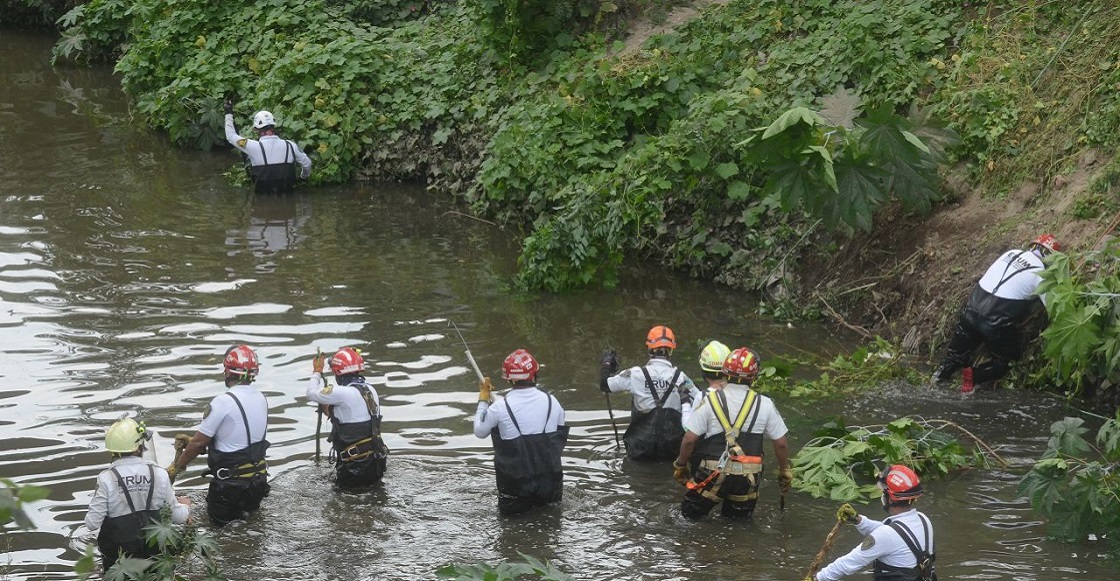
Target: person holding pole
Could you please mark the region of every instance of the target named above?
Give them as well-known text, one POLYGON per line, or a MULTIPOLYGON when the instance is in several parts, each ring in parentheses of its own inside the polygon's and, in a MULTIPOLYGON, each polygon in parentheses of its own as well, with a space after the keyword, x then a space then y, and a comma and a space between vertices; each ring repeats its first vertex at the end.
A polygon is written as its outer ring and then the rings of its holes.
POLYGON ((853 574, 868 566, 873 566, 873 581, 936 581, 933 527, 928 517, 914 508, 914 503, 924 493, 918 475, 905 465, 892 465, 878 477, 878 485, 882 491, 882 506, 889 516, 881 522, 860 515, 848 504, 842 505, 837 514, 838 519, 851 523, 865 536, 862 543, 818 572, 814 570, 816 561, 803 581, 836 581, 853 574))
POLYGON ((212 476, 207 495, 207 512, 215 526, 221 527, 235 520, 244 519, 248 513, 258 510, 261 502, 270 492, 265 454, 270 444, 266 438, 268 410, 268 403, 261 391, 251 386, 259 371, 259 361, 255 352, 246 345, 235 345, 226 351, 223 362, 226 391, 212 400, 198 429, 167 470, 172 481, 200 454, 207 450, 208 474, 212 476))
POLYGON ((685 420, 691 412, 693 401, 699 398, 699 392, 689 377, 671 363, 669 358, 677 345, 673 331, 669 327, 658 325, 648 331, 646 345, 650 359, 645 365, 632 367, 617 373, 619 362, 613 351, 603 355, 600 368, 600 389, 606 393, 629 391, 632 396, 632 412, 630 422, 623 437, 628 457, 633 460, 669 460, 675 457, 679 449, 685 420))
POLYGON ((344 347, 336 352, 328 361, 338 386, 328 384, 323 375, 324 357, 318 354, 313 361, 313 370, 306 392, 307 399, 320 404, 321 413, 326 413, 333 427, 328 440, 332 445, 332 455, 336 470, 336 487, 351 488, 367 486, 380 482, 386 470, 388 450, 381 437, 381 416, 378 395, 362 374, 365 364, 360 352, 350 347, 344 347))
POLYGON ((494 448, 494 462, 498 493, 498 510, 503 515, 521 514, 537 506, 561 501, 563 474, 561 456, 570 430, 565 423, 564 410, 555 397, 539 389, 536 383, 540 365, 527 350, 517 349, 505 358, 502 368, 502 376, 513 388, 506 396, 491 403, 492 386, 489 378, 484 376, 479 385, 479 401, 474 421, 474 433, 479 438, 491 437, 494 448))

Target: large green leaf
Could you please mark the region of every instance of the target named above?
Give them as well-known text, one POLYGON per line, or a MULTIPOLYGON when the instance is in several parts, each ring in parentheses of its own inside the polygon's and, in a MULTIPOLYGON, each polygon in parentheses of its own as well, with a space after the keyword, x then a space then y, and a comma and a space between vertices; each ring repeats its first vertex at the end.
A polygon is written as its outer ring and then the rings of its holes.
POLYGON ((883 187, 886 172, 868 163, 866 158, 854 158, 850 156, 839 156, 834 162, 842 220, 851 227, 869 231, 872 225, 872 213, 887 199, 887 193, 883 187))
POLYGON ((1057 362, 1058 368, 1063 377, 1069 377, 1075 363, 1087 360, 1099 346, 1101 330, 1096 320, 1100 309, 1095 305, 1087 305, 1079 309, 1061 309, 1056 312, 1050 325, 1042 334, 1046 342, 1044 353, 1057 362))
POLYGON ((821 125, 827 125, 827 122, 817 113, 805 107, 795 107, 783 113, 783 114, 763 131, 762 138, 764 140, 769 139, 799 124, 803 124, 811 127, 821 125))

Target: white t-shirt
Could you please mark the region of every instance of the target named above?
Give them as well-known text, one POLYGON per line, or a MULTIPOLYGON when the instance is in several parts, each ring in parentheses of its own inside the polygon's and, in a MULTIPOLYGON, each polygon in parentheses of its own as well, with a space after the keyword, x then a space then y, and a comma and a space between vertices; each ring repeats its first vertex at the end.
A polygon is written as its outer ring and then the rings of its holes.
MULTIPOLYGON (((641 367, 635 366, 624 370, 618 374, 607 379, 607 383, 611 392, 621 392, 628 391, 632 394, 634 407, 638 412, 647 413, 657 408, 657 402, 646 385, 645 376, 641 367)), ((668 359, 658 357, 652 359, 644 366, 648 371, 658 394, 663 396, 677 369, 668 359)), ((700 392, 689 377, 682 371, 677 378, 674 388, 665 403, 664 407, 677 410, 682 410, 681 390, 687 392, 693 400, 692 405, 696 405, 695 400, 700 397, 700 392)))
POLYGON ((474 432, 477 437, 484 438, 489 436, 494 427, 498 427, 501 439, 508 440, 524 435, 555 432, 560 425, 565 425, 564 411, 556 398, 534 387, 514 388, 503 398, 497 397, 492 405, 485 401, 479 401, 474 421, 474 432), (511 420, 506 405, 507 401, 516 418, 517 426, 511 420), (549 412, 549 399, 551 399, 551 412, 549 412))
POLYGON ((180 504, 176 498, 166 469, 148 462, 137 456, 125 456, 113 461, 110 469, 102 471, 98 476, 96 489, 90 503, 85 522, 86 527, 92 531, 99 530, 106 518, 123 516, 131 512, 125 494, 131 494, 132 500, 137 510, 145 510, 149 490, 153 485, 155 489, 152 495, 152 508, 157 510, 164 506, 170 506, 172 510, 172 522, 176 524, 184 524, 189 516, 189 506, 180 504), (113 468, 115 468, 125 482, 127 492, 122 490, 113 468))
POLYGON ((859 532, 866 535, 864 541, 845 555, 839 558, 817 573, 816 581, 835 581, 854 574, 878 560, 887 565, 895 567, 912 568, 917 566, 917 559, 898 532, 886 523, 897 521, 906 526, 915 537, 919 548, 928 552, 933 552, 933 532, 932 525, 925 516, 915 509, 910 510, 888 518, 881 522, 863 516, 856 526, 859 532), (924 522, 929 531, 929 546, 926 545, 924 522))
POLYGON ((211 445, 221 452, 232 452, 244 449, 251 444, 265 439, 267 426, 268 406, 267 401, 260 391, 248 385, 237 385, 212 400, 209 407, 209 411, 197 430, 212 439, 211 445), (238 406, 229 394, 235 395, 245 410, 252 441, 247 443, 243 418, 238 406))
POLYGON ((997 297, 1015 300, 1023 300, 1035 297, 1037 288, 1041 281, 1040 273, 1045 268, 1041 258, 1035 251, 1024 251, 1012 249, 1000 256, 988 269, 978 283, 981 288, 997 297))
MULTIPOLYGON (((310 378, 306 392, 307 398, 313 402, 334 406, 331 413, 340 423, 352 423, 369 421, 371 417, 364 398, 358 389, 349 385, 341 385, 333 386, 327 383, 320 374, 314 373, 310 378)), ((367 384, 377 409, 380 410, 379 398, 376 391, 367 384)))
MULTIPOLYGON (((788 430, 772 399, 759 393, 756 398, 759 406, 758 418, 749 433, 761 433, 772 441, 785 436, 788 430)), ((724 433, 723 429, 706 396, 692 414, 685 429, 703 438, 724 433)), ((722 390, 726 398, 728 407, 727 414, 729 422, 734 423, 747 396, 747 388, 742 385, 729 383, 722 390)), ((752 418, 749 414, 742 429, 746 431, 752 418)))

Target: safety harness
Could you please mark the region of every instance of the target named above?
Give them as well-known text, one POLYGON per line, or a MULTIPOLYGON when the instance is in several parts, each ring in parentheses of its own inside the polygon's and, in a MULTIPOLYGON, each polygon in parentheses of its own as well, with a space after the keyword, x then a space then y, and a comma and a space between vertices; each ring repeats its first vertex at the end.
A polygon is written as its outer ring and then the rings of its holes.
POLYGON ((363 460, 375 453, 381 451, 380 440, 378 427, 379 409, 370 390, 365 384, 350 384, 360 392, 370 415, 370 436, 363 438, 352 443, 345 448, 337 451, 337 457, 339 462, 353 462, 363 460))
POLYGON ((246 412, 241 402, 233 393, 226 392, 234 401, 238 408, 242 417, 245 430, 247 445, 246 451, 249 455, 250 461, 231 467, 220 467, 212 471, 213 476, 219 480, 225 481, 232 479, 251 479, 257 476, 267 476, 267 464, 262 453, 260 458, 254 459, 252 452, 254 448, 246 412))
POLYGON ((263 142, 258 142, 264 163, 259 166, 254 166, 250 163, 247 168, 259 191, 275 192, 291 189, 296 180, 295 160, 294 147, 291 141, 284 140, 286 147, 284 161, 280 163, 269 164, 263 142))
POLYGON ((995 295, 998 290, 1007 282, 1019 274, 1026 271, 1040 269, 1037 265, 1027 263, 1027 265, 1020 267, 1008 274, 1008 270, 1017 262, 1022 255, 1031 251, 1023 250, 1011 257, 1003 272, 999 281, 992 290, 990 294, 995 295))
MULTIPOLYGON (((926 581, 936 581, 937 577, 934 565, 935 557, 934 553, 919 548, 916 535, 903 523, 896 521, 887 523, 900 537, 915 557, 917 565, 912 568, 898 567, 887 565, 878 560, 874 562, 874 580, 879 581, 899 580, 926 581)), ((924 516, 919 513, 919 519, 922 525, 924 536, 923 547, 932 547, 932 541, 929 526, 924 516)))
POLYGON ((756 483, 756 474, 762 471, 762 455, 747 455, 738 441, 747 417, 752 416, 745 433, 750 434, 757 421, 761 407, 757 399, 757 393, 748 388, 746 397, 733 424, 729 420, 726 396, 721 389, 708 392, 707 399, 723 429, 725 440, 725 449, 718 459, 705 459, 700 462, 700 468, 709 470, 709 474, 701 481, 690 480, 686 485, 688 489, 716 501, 722 499, 718 494, 724 475, 746 476, 750 480, 752 492, 744 495, 727 495, 728 500, 745 501, 757 498, 756 483))

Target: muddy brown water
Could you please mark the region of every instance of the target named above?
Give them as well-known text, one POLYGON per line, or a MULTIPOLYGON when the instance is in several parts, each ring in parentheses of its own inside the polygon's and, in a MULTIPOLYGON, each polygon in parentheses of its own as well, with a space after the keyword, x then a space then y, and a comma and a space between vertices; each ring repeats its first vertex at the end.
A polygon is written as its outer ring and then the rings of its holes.
MULTIPOLYGON (((795 494, 781 513, 773 480, 767 481, 753 522, 685 521, 677 511, 681 494, 668 466, 624 462, 616 448, 604 397, 595 387, 597 356, 608 345, 618 348, 627 364, 641 360, 644 332, 653 324, 670 324, 681 341, 677 361, 693 375, 699 341, 709 338, 753 346, 763 354, 838 354, 855 342, 813 325, 786 326, 754 317, 751 297, 640 265, 626 268, 619 288, 561 296, 520 296, 507 291, 517 251, 512 234, 450 213, 448 196, 396 184, 307 188, 292 196, 255 198, 220 176, 238 162, 232 151, 184 152, 135 123, 110 69, 50 68, 50 36, 2 31, 0 40, 0 335, 0 478, 51 487, 51 498, 30 507, 36 530, 3 532, 0 579, 74 579, 73 565, 91 536, 81 525, 96 476, 109 460, 101 448, 103 430, 123 413, 138 415, 161 436, 156 451, 162 464, 171 458, 170 438, 196 427, 206 402, 220 393, 220 355, 230 343, 251 343, 263 359, 259 385, 269 398, 273 493, 253 519, 216 532, 224 571, 234 579, 432 579, 440 565, 518 559, 520 553, 551 560, 580 579, 801 579, 831 526, 836 503, 795 494), (470 420, 476 401, 475 381, 449 321, 458 324, 483 370, 496 376, 502 357, 516 347, 530 348, 543 363, 542 382, 564 404, 573 433, 565 454, 566 484, 563 504, 512 520, 496 515, 489 441, 473 437, 470 420), (312 354, 346 345, 362 346, 383 401, 391 468, 382 487, 363 494, 337 494, 328 485, 329 467, 314 464, 315 414, 302 396, 312 354)), ((970 472, 933 483, 921 506, 936 524, 940 578, 1105 581, 1118 575, 1097 545, 1046 541, 1044 526, 1015 491, 1019 477, 1045 446, 1048 425, 1067 411, 1052 399, 1020 393, 980 394, 970 399, 920 388, 894 388, 843 401, 813 402, 777 397, 795 450, 827 416, 843 413, 851 423, 879 423, 907 414, 946 418, 968 426, 1014 463, 1011 469, 970 472)), ((205 523, 200 461, 178 483, 197 502, 196 518, 205 523)), ((624 429, 629 400, 613 396, 615 416, 624 429)), ((860 541, 850 530, 840 538, 833 557, 860 541)))

